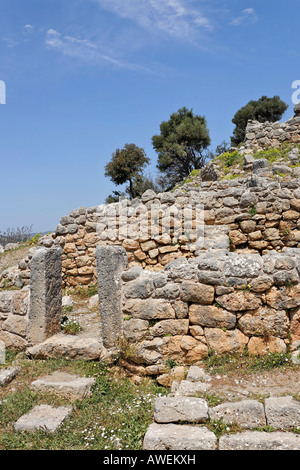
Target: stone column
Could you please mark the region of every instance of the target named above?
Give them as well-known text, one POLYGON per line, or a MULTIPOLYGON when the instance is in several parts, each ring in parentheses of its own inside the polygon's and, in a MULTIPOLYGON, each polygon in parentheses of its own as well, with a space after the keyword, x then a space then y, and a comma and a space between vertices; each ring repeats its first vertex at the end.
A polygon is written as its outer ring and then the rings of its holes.
POLYGON ((128 266, 128 259, 127 254, 124 248, 120 246, 98 246, 96 249, 97 275, 98 279, 98 291, 102 331, 102 338, 104 347, 109 348, 117 346, 119 337, 122 335, 122 327, 123 323, 121 303, 122 302, 121 295, 121 274, 128 266))
POLYGON ((62 275, 61 252, 61 248, 42 248, 37 250, 31 260, 30 275, 30 305, 28 319, 28 340, 31 345, 35 345, 41 343, 51 336, 61 331, 62 301, 62 275))

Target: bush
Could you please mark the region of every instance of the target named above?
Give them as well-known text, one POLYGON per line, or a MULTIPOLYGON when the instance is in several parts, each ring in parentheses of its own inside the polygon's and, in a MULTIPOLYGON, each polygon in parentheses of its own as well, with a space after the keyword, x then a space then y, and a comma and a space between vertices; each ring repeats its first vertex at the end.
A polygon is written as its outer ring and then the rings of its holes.
POLYGON ((4 232, 0 231, 0 244, 5 246, 6 244, 11 243, 15 243, 26 242, 30 240, 32 235, 32 225, 30 226, 26 226, 14 228, 7 228, 4 232))

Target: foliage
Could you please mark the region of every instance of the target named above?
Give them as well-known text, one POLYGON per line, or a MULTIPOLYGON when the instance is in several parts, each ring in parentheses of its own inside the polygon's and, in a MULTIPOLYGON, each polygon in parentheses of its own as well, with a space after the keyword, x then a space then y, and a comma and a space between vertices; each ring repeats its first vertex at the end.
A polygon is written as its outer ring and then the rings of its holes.
POLYGON ((237 355, 232 354, 216 355, 209 353, 205 361, 207 367, 211 374, 222 373, 229 373, 231 372, 236 373, 238 369, 242 373, 248 373, 266 371, 280 367, 284 369, 288 367, 292 368, 294 367, 292 362, 290 353, 270 353, 263 355, 249 355, 246 350, 243 354, 237 355))
MULTIPOLYGON (((125 144, 124 148, 122 149, 117 148, 115 152, 112 154, 112 158, 110 162, 105 165, 105 176, 110 178, 116 185, 121 185, 129 181, 129 185, 125 191, 129 194, 130 198, 134 198, 138 196, 137 185, 140 184, 143 178, 142 172, 146 165, 148 165, 150 161, 146 155, 144 149, 136 146, 136 145, 132 143, 130 144, 125 144)), ((114 195, 118 195, 123 194, 118 192, 114 195)))
POLYGON ((98 292, 98 286, 95 284, 90 284, 88 287, 88 291, 87 293, 88 297, 91 297, 97 294, 98 292))
POLYGON ((217 157, 217 160, 223 164, 225 168, 231 167, 231 166, 241 162, 242 157, 237 150, 233 152, 226 152, 222 154, 217 157))
POLYGON ((152 136, 152 144, 158 155, 157 169, 165 176, 165 183, 172 188, 175 184, 188 177, 192 170, 199 169, 205 165, 208 155, 204 152, 210 144, 210 138, 205 117, 193 114, 193 110, 188 110, 185 106, 171 115, 169 121, 163 121, 160 125, 160 134, 152 136))
POLYGON ((14 228, 7 228, 4 232, 0 231, 0 244, 5 245, 9 243, 15 243, 26 242, 30 240, 32 231, 32 225, 30 226, 25 226, 14 228))
POLYGON ((73 319, 69 319, 66 315, 62 317, 61 324, 62 331, 66 334, 73 335, 75 335, 81 331, 81 327, 78 321, 73 319))
POLYGON ((235 126, 231 140, 232 145, 238 145, 245 140, 246 130, 248 120, 255 120, 261 123, 268 121, 273 122, 279 121, 289 106, 281 100, 279 96, 275 96, 272 98, 268 98, 267 96, 263 96, 257 101, 252 100, 248 102, 248 104, 236 112, 232 121, 235 126))
POLYGON ((65 359, 51 359, 47 360, 22 361, 22 368, 16 388, 0 389, 0 450, 118 450, 141 450, 145 433, 148 427, 153 421, 153 407, 156 396, 166 395, 167 390, 156 385, 155 381, 145 379, 137 386, 131 383, 118 368, 96 361, 69 361, 65 359), (40 376, 48 374, 56 370, 61 370, 77 375, 96 378, 92 391, 92 396, 72 403, 73 410, 72 414, 54 434, 41 430, 28 433, 14 431, 13 425, 19 417, 28 412, 36 405, 47 404, 54 406, 70 406, 69 400, 50 393, 42 393, 31 391, 28 383, 40 376))

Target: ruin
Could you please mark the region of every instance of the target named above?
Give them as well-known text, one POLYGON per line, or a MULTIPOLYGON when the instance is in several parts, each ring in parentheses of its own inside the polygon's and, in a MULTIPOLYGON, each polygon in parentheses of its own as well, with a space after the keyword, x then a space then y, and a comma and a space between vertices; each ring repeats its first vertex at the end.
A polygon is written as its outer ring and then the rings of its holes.
POLYGON ((241 152, 243 156, 243 168, 236 166, 229 175, 220 173, 220 158, 208 163, 210 171, 203 171, 170 192, 156 193, 148 189, 140 199, 93 207, 76 209, 60 220, 55 232, 42 238, 36 251, 1 278, 13 283, 17 279, 20 290, 0 291, 0 340, 9 348, 24 350, 37 346, 60 332, 62 288, 98 285, 102 336, 93 351, 93 356, 104 357, 103 352, 122 348, 129 349, 122 358, 124 366, 139 373, 154 376, 164 373, 168 359, 180 364, 196 364, 209 353, 243 353, 246 347, 250 354, 263 354, 297 349, 300 344, 300 201, 299 108, 295 106, 295 117, 285 123, 272 125, 273 134, 269 132, 270 125, 249 122, 245 145, 241 152), (278 145, 283 142, 289 142, 286 160, 268 161, 254 153, 263 145, 278 145), (266 130, 270 140, 263 141, 262 128, 266 130))

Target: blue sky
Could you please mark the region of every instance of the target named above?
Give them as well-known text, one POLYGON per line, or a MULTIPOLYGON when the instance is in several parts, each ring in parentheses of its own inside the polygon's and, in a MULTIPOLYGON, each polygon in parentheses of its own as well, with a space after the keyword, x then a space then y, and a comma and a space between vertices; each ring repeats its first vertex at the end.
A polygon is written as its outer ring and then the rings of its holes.
POLYGON ((159 124, 184 105, 207 118, 213 149, 224 140, 229 141, 234 127, 231 121, 236 111, 252 99, 258 99, 263 95, 271 96, 278 95, 289 104, 284 121, 293 115, 291 82, 300 79, 299 60, 299 0, 228 0, 1 0, 0 33, 0 79, 6 83, 6 105, 0 105, 0 229, 33 224, 33 231, 54 230, 61 217, 77 207, 100 205, 115 187, 104 175, 104 167, 117 147, 121 148, 128 142, 144 148, 151 162, 148 172, 155 176, 157 156, 151 145, 151 137, 159 132, 159 124))

